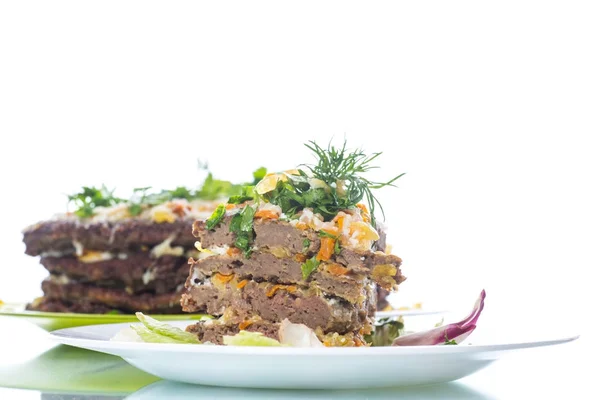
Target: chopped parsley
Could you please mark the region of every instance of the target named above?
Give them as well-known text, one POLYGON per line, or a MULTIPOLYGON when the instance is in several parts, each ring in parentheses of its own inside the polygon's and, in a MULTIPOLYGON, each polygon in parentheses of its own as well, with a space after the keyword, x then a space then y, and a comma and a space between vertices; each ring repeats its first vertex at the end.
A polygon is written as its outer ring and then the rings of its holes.
POLYGON ((254 238, 253 224, 256 208, 247 204, 242 210, 242 211, 232 217, 229 228, 230 232, 235 233, 236 237, 234 244, 234 246, 242 251, 247 259, 252 252, 252 245, 254 238))
POLYGON ((338 239, 338 236, 332 234, 322 230, 319 230, 318 233, 319 237, 325 237, 334 239, 338 239))
POLYGON ((305 238, 303 241, 303 253, 305 253, 309 249, 311 242, 308 238, 305 238))
POLYGON ((307 260, 301 265, 302 275, 304 280, 307 280, 310 275, 319 267, 320 263, 317 259, 316 256, 313 257, 307 260))
POLYGON ((77 209, 73 212, 80 218, 86 218, 94 215, 94 209, 97 207, 111 207, 126 200, 113 196, 114 189, 109 191, 106 186, 102 185, 100 188, 90 187, 83 187, 81 192, 68 196, 69 203, 74 205, 77 209))
POLYGON ((226 211, 225 204, 221 204, 217 206, 217 207, 213 212, 206 222, 206 228, 209 230, 213 230, 223 219, 225 215, 226 211))
POLYGON ((121 198, 114 196, 114 190, 109 190, 103 184, 100 188, 92 187, 83 187, 81 192, 68 196, 68 203, 74 210, 74 214, 81 218, 88 218, 94 216, 96 207, 110 207, 120 203, 127 203, 130 215, 135 217, 141 214, 144 210, 175 199, 196 200, 214 200, 225 197, 239 200, 235 204, 254 199, 252 189, 256 182, 266 175, 266 169, 262 167, 253 172, 253 182, 242 184, 234 184, 228 181, 215 179, 210 171, 202 185, 197 189, 191 189, 181 186, 171 190, 163 190, 156 192, 151 192, 152 187, 145 187, 135 188, 129 199, 121 198))
POLYGON ((253 197, 249 196, 241 195, 234 195, 229 198, 227 202, 229 204, 241 204, 247 201, 253 200, 253 197))
POLYGON ((336 255, 340 254, 341 250, 341 247, 339 243, 339 240, 336 240, 334 246, 334 254, 336 255))
POLYGON ((259 168, 253 172, 253 177, 254 179, 252 183, 252 186, 256 185, 259 182, 265 177, 267 173, 267 169, 265 167, 261 167, 259 168))

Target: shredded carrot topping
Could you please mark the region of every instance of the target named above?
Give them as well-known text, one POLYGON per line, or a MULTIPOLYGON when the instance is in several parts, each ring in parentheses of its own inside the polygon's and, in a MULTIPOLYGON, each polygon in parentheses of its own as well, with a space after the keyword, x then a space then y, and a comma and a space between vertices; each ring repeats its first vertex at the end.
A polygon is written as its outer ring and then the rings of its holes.
POLYGON ((322 238, 321 239, 321 244, 320 249, 317 255, 317 260, 322 261, 328 260, 330 259, 334 252, 335 243, 335 239, 328 237, 324 237, 322 238))
POLYGON ((248 282, 248 280, 244 280, 240 281, 237 285, 237 288, 240 289, 244 288, 248 282))
POLYGON ((278 290, 286 290, 291 293, 292 293, 296 291, 296 287, 292 285, 283 285, 277 284, 273 286, 269 288, 269 289, 266 293, 267 297, 273 297, 278 290))
POLYGON ((180 217, 181 217, 185 216, 186 212, 186 209, 188 209, 189 211, 190 207, 189 206, 185 207, 181 204, 176 204, 171 207, 172 212, 180 217))
POLYGON ((226 252, 227 255, 232 256, 241 254, 241 250, 235 247, 229 247, 226 252))
POLYGON ((279 215, 275 212, 271 210, 258 210, 254 215, 255 220, 256 219, 278 219, 279 215))
POLYGON ((246 320, 239 323, 239 328, 240 330, 244 330, 253 323, 251 320, 246 320))
POLYGON ((306 223, 302 222, 298 222, 295 227, 299 230, 306 230, 308 229, 308 225, 306 223))
POLYGON ((227 283, 231 281, 234 277, 234 274, 225 275, 220 273, 216 273, 215 275, 215 279, 216 279, 222 283, 227 283))
POLYGON ((229 204, 229 203, 225 205, 226 210, 230 210, 236 208, 236 205, 234 204, 229 204))
POLYGON ((301 262, 302 263, 306 261, 307 257, 306 255, 300 253, 296 253, 294 257, 297 262, 301 262))
POLYGON ((349 269, 337 263, 327 264, 327 271, 332 274, 338 276, 346 275, 349 271, 349 269))

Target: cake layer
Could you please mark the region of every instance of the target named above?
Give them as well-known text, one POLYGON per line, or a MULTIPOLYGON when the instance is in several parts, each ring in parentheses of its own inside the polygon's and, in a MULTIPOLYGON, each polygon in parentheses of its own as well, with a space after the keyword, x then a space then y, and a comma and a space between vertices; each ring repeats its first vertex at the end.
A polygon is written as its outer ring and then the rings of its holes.
POLYGON ((23 233, 26 248, 25 253, 34 257, 48 252, 71 253, 78 253, 81 249, 111 251, 126 251, 131 249, 136 250, 143 246, 151 246, 161 243, 170 238, 173 246, 182 246, 187 249, 192 247, 195 240, 190 233, 192 226, 193 220, 189 218, 176 220, 171 222, 156 223, 150 220, 131 218, 115 222, 108 221, 88 223, 78 219, 61 219, 41 222, 25 229, 23 233))
MULTIPOLYGON (((215 344, 223 344, 223 336, 233 336, 241 331, 239 324, 230 324, 222 323, 217 320, 209 320, 207 321, 201 321, 193 325, 188 326, 186 330, 197 335, 201 342, 209 342, 215 344)), ((326 346, 333 347, 359 347, 366 346, 363 336, 357 332, 349 332, 343 335, 336 333, 325 334, 320 331, 316 331, 317 336, 326 346)), ((251 332, 258 332, 275 340, 279 340, 279 333, 280 323, 275 323, 264 321, 256 321, 249 324, 243 324, 243 330, 251 332)))
POLYGON ((270 322, 279 322, 287 318, 292 322, 304 324, 313 329, 320 329, 326 332, 337 332, 341 333, 362 330, 370 332, 375 303, 375 290, 370 286, 365 287, 366 297, 363 303, 354 305, 338 297, 326 296, 316 288, 304 288, 294 285, 284 285, 265 282, 260 283, 249 280, 239 280, 234 276, 217 274, 211 277, 197 275, 186 282, 186 290, 182 297, 181 304, 185 312, 200 312, 219 317, 225 314, 230 322, 242 322, 258 318, 270 322))
POLYGON ((108 254, 109 259, 90 262, 81 257, 72 256, 58 257, 42 257, 40 262, 49 272, 55 275, 64 275, 73 280, 83 283, 92 283, 96 285, 122 288, 132 293, 152 291, 158 294, 173 292, 177 287, 185 282, 189 272, 188 260, 184 257, 166 256, 155 258, 148 252, 140 252, 138 253, 124 253, 116 255, 108 254))
POLYGON ((77 313, 100 314, 104 314, 116 312, 120 312, 120 310, 98 303, 94 303, 87 301, 79 301, 73 302, 64 300, 42 297, 27 305, 26 309, 32 311, 54 312, 67 313, 77 313))
POLYGON ((145 293, 135 294, 129 294, 124 290, 101 287, 80 283, 63 280, 55 279, 51 277, 42 282, 42 289, 46 298, 66 301, 71 302, 88 302, 106 305, 112 309, 117 309, 132 313, 139 311, 146 313, 181 313, 181 307, 179 302, 181 297, 181 291, 162 294, 145 293))
MULTIPOLYGON (((187 331, 196 334, 201 342, 210 342, 214 344, 223 344, 223 336, 231 336, 240 332, 240 324, 226 324, 218 323, 218 321, 201 321, 195 324, 189 325, 186 329, 187 331)), ((252 332, 258 332, 273 339, 278 340, 279 323, 275 323, 264 321, 258 321, 245 326, 245 330, 252 332)))
MULTIPOLYGON (((320 238, 318 232, 311 229, 298 229, 288 222, 280 220, 271 220, 255 219, 253 227, 256 237, 254 242, 257 247, 283 247, 288 249, 293 253, 299 253, 304 252, 315 253, 319 251, 320 247, 320 238)), ((199 240, 204 248, 208 248, 212 246, 220 246, 227 245, 232 246, 235 241, 235 234, 228 229, 233 216, 226 216, 221 223, 211 230, 206 230, 206 222, 202 220, 195 221, 193 225, 193 233, 199 240)), ((379 229, 379 240, 374 243, 374 250, 385 251, 385 235, 381 229, 379 229)))
MULTIPOLYGON (((277 267, 273 262, 268 268, 272 277, 276 279, 278 274, 296 274, 300 272, 299 266, 304 258, 297 258, 298 254, 310 258, 319 252, 321 240, 317 232, 310 229, 299 230, 285 221, 275 221, 258 219, 253 222, 256 235, 254 242, 255 248, 290 257, 291 261, 282 261, 285 257, 280 258, 281 271, 277 271, 277 267)), ((354 272, 367 275, 385 289, 392 290, 406 279, 402 274, 400 268, 402 261, 399 257, 378 251, 377 252, 356 250, 342 247, 338 254, 332 254, 330 261, 348 268, 354 272)), ((207 230, 204 221, 195 221, 193 228, 193 234, 198 237, 203 248, 208 249, 213 248, 234 247, 235 234, 229 231, 230 217, 226 217, 214 230, 207 230)))
POLYGON ((267 251, 253 252, 248 259, 241 254, 223 255, 216 255, 196 261, 192 264, 190 277, 203 275, 211 276, 217 273, 224 275, 234 274, 239 280, 247 279, 260 282, 265 281, 283 284, 295 284, 304 287, 314 287, 326 293, 340 297, 354 304, 363 302, 365 298, 365 287, 370 282, 364 274, 355 272, 339 264, 323 262, 305 281, 302 274, 302 263, 306 261, 306 257, 300 254, 293 257, 278 257, 267 251))

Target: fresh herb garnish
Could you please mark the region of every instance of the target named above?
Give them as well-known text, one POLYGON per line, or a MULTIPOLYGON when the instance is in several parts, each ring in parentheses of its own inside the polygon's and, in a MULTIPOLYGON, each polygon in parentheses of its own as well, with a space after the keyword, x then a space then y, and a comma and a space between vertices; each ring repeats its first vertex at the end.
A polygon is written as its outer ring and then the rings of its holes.
POLYGON ((446 330, 445 334, 445 338, 444 345, 458 345, 458 344, 455 339, 449 340, 446 330))
POLYGON ((229 198, 227 202, 229 204, 239 204, 243 203, 247 201, 253 200, 253 197, 249 196, 241 195, 234 195, 229 198))
POLYGON ((316 256, 313 257, 307 260, 301 265, 302 275, 304 280, 307 280, 310 275, 319 267, 320 263, 317 259, 316 256))
POLYGON ((311 242, 308 238, 305 238, 303 241, 303 253, 304 253, 309 249, 311 242))
POLYGON ((383 215, 383 210, 380 204, 371 191, 387 186, 394 186, 394 182, 404 174, 399 175, 385 182, 376 182, 368 179, 362 175, 376 168, 372 163, 382 152, 367 155, 361 150, 347 150, 345 141, 341 148, 337 148, 330 144, 325 148, 320 147, 316 142, 311 141, 304 145, 313 152, 317 160, 316 164, 312 165, 303 164, 307 171, 300 168, 297 174, 286 174, 284 178, 279 180, 274 189, 262 194, 263 200, 280 206, 286 215, 292 215, 305 208, 311 207, 314 212, 322 215, 326 221, 333 219, 339 211, 355 208, 365 198, 371 215, 371 222, 375 227, 375 206, 378 206, 383 215))
POLYGON ((256 208, 247 204, 242 210, 242 211, 234 215, 231 220, 229 228, 230 232, 235 233, 236 237, 234 244, 234 246, 242 251, 247 259, 252 252, 251 248, 254 237, 253 224, 256 208))
POLYGON ((340 254, 341 250, 341 245, 340 247, 339 239, 335 241, 334 248, 334 254, 336 255, 340 254))
POLYGON ((267 173, 267 169, 265 167, 261 167, 259 168, 253 172, 253 177, 254 179, 252 183, 252 186, 256 185, 259 182, 265 177, 267 173))
POLYGON ((404 324, 401 318, 397 319, 387 318, 380 318, 374 325, 373 331, 368 335, 364 336, 366 342, 376 347, 383 346, 387 346, 391 345, 393 341, 403 333, 404 329, 404 324))
POLYGON ((318 231, 318 236, 321 237, 325 237, 334 239, 338 239, 338 236, 332 234, 328 232, 321 230, 318 231))
POLYGON ((232 204, 237 204, 254 199, 252 188, 256 181, 262 179, 267 172, 263 166, 253 173, 253 182, 245 184, 234 184, 228 181, 214 179, 213 175, 209 172, 200 189, 190 189, 180 186, 172 190, 163 190, 154 193, 150 193, 151 187, 134 188, 132 196, 128 199, 119 198, 113 195, 114 190, 108 190, 104 184, 101 188, 89 187, 83 187, 81 192, 68 196, 69 204, 73 206, 75 215, 82 218, 88 218, 94 216, 96 207, 110 207, 120 203, 128 203, 128 210, 131 216, 139 216, 144 210, 175 199, 196 200, 213 200, 225 197, 238 198, 238 202, 232 204))
POLYGON ((217 207, 206 221, 206 227, 209 231, 210 230, 214 229, 223 219, 225 215, 226 211, 225 204, 221 204, 217 206, 217 207))
POLYGON ((68 196, 68 201, 73 204, 77 208, 74 212, 78 217, 85 218, 90 217, 94 215, 94 209, 97 207, 111 207, 126 200, 113 196, 114 189, 109 191, 106 186, 102 185, 101 188, 89 187, 83 187, 81 192, 68 196))

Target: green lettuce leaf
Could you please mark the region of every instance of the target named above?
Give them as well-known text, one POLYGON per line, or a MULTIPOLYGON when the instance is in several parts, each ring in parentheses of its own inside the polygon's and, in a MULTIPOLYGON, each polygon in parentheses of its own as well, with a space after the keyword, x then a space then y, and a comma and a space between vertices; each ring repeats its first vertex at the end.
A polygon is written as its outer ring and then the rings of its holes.
POLYGON ((145 315, 138 311, 135 316, 142 322, 143 326, 135 325, 131 325, 131 326, 145 342, 159 343, 200 344, 198 337, 195 335, 178 328, 162 322, 145 315))
POLYGON ((223 336, 223 344, 230 346, 250 346, 273 347, 282 347, 281 343, 276 340, 266 337, 262 333, 256 332, 240 331, 239 333, 233 336, 223 336))

